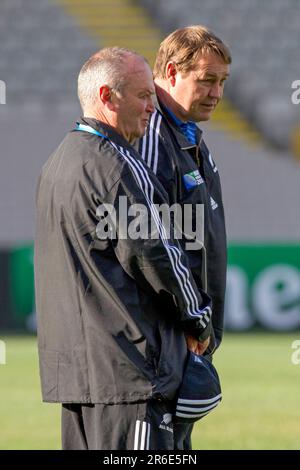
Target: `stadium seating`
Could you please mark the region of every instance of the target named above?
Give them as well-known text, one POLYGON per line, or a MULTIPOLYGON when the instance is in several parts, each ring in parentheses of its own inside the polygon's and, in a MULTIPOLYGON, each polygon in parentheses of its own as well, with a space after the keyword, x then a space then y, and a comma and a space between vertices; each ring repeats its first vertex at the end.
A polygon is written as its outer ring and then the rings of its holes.
POLYGON ((300 78, 299 60, 300 28, 300 5, 298 0, 273 0, 269 1, 253 0, 185 0, 183 9, 183 1, 175 0, 168 2, 161 0, 143 0, 144 4, 159 23, 166 31, 191 24, 205 24, 229 44, 233 54, 232 75, 226 87, 226 94, 230 99, 257 127, 270 141, 278 147, 287 149, 290 144, 290 135, 293 127, 300 124, 300 115, 299 108, 291 103, 291 85, 293 81, 300 78))
MULTIPOLYGON (((112 31, 102 22, 97 31, 82 25, 75 13, 75 8, 88 3, 80 0, 26 0, 26 9, 23 0, 0 0, 0 80, 5 81, 7 90, 6 105, 0 105, 1 170, 0 175, 0 216, 1 220, 0 245, 6 247, 24 241, 31 241, 34 236, 34 200, 36 184, 42 165, 68 129, 72 128, 80 112, 76 96, 76 78, 83 61, 102 45, 114 45, 114 34, 119 34, 120 45, 127 45, 129 28, 119 27, 126 22, 136 28, 140 24, 145 28, 151 26, 151 19, 141 9, 142 2, 157 19, 156 23, 166 32, 187 24, 204 23, 216 31, 231 46, 233 57, 232 75, 225 90, 233 105, 254 122, 270 140, 286 144, 290 124, 295 118, 292 113, 299 112, 300 106, 291 106, 291 81, 300 78, 297 57, 299 13, 298 0, 272 0, 268 1, 248 0, 189 0, 183 1, 132 0, 132 7, 125 19, 113 15, 117 12, 117 0, 107 0, 107 7, 103 9, 112 31), (73 7, 73 14, 67 7, 68 2, 73 7)), ((254 149, 243 141, 231 141, 232 131, 246 126, 240 114, 233 116, 226 104, 223 108, 223 122, 229 132, 224 133, 211 128, 206 139, 221 170, 229 239, 241 240, 258 239, 300 239, 300 224, 292 209, 293 201, 299 200, 299 166, 290 159, 287 151, 273 154, 261 147, 254 149), (278 184, 286 188, 281 193, 278 208, 278 184)), ((138 35, 134 47, 141 52, 138 35)), ((101 0, 87 0, 94 3, 94 7, 99 6, 101 0)), ((157 48, 150 43, 153 55, 157 48)))
POLYGON ((26 8, 22 7, 24 4, 23 0, 1 0, 0 11, 0 79, 5 81, 7 85, 7 102, 11 105, 35 101, 41 105, 50 105, 56 102, 73 100, 76 92, 76 78, 78 71, 84 60, 98 48, 95 41, 80 29, 73 18, 64 12, 60 5, 54 1, 48 0, 26 0, 26 8))

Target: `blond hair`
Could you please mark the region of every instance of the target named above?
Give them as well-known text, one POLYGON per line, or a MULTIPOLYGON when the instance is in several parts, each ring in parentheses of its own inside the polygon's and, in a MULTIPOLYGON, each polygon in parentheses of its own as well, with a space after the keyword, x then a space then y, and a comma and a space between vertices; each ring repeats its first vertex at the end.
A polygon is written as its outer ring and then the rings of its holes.
POLYGON ((232 59, 229 49, 217 36, 205 27, 200 25, 195 25, 182 28, 176 30, 164 39, 160 45, 156 58, 153 74, 155 78, 166 78, 166 66, 168 62, 172 61, 177 65, 177 69, 182 72, 187 72, 195 69, 197 65, 197 59, 201 53, 214 53, 221 57, 225 63, 230 64, 232 59))

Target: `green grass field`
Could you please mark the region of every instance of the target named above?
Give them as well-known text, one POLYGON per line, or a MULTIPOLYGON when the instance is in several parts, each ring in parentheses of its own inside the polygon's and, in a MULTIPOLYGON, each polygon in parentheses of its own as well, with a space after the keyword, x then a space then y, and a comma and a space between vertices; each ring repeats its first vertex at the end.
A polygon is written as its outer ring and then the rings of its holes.
MULTIPOLYGON (((300 410, 299 401, 300 379, 300 365, 293 365, 291 361, 291 344, 296 339, 300 339, 300 333, 296 334, 248 334, 240 335, 226 334, 221 350, 215 355, 215 363, 220 374, 223 387, 223 401, 216 411, 196 424, 193 436, 194 449, 300 449, 300 410)), ((0 365, 0 449, 60 449, 60 406, 41 403, 36 345, 35 337, 0 337, 0 338, 6 342, 6 365, 0 365)))

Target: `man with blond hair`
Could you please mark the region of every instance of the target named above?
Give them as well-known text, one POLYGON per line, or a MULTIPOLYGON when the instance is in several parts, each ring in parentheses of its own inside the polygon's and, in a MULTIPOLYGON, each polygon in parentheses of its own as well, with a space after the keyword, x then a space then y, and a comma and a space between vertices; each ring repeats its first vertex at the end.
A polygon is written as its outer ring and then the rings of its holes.
POLYGON ((84 113, 76 128, 68 134, 44 166, 39 182, 37 196, 37 229, 35 249, 35 270, 39 356, 43 401, 62 403, 62 449, 143 450, 174 449, 172 416, 175 406, 174 401, 182 379, 187 353, 185 333, 204 340, 210 335, 211 300, 199 289, 191 273, 186 256, 171 231, 167 231, 157 211, 157 205, 168 204, 167 195, 158 180, 131 145, 138 138, 142 137, 154 110, 152 99, 155 92, 152 73, 144 58, 126 49, 106 48, 94 55, 83 65, 78 78, 78 96, 84 113), (137 206, 141 212, 137 225, 154 225, 158 237, 129 237, 133 213, 137 206))
MULTIPOLYGON (((220 182, 217 167, 202 137, 202 132, 196 123, 209 120, 212 114, 222 97, 225 81, 228 77, 231 58, 228 47, 213 33, 203 26, 197 25, 176 30, 163 40, 158 51, 154 67, 154 79, 157 97, 156 111, 152 115, 146 134, 139 142, 139 151, 143 159, 157 176, 167 192, 171 203, 196 206, 200 204, 204 205, 203 230, 204 234, 200 250, 186 250, 193 276, 199 288, 205 290, 212 299, 212 322, 213 328, 209 339, 198 343, 192 335, 186 336, 189 349, 199 354, 203 354, 210 359, 214 351, 220 344, 222 338, 225 288, 226 280, 226 234, 220 182)), ((191 448, 190 437, 193 425, 178 425, 174 428, 174 438, 178 449, 191 448)), ((193 219, 196 219, 196 210, 192 209, 193 219)))

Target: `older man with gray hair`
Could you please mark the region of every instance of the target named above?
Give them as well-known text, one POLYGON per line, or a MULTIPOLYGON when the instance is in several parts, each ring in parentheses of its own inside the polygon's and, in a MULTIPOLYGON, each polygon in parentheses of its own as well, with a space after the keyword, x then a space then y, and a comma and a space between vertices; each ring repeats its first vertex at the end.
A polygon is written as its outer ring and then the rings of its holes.
POLYGON ((63 141, 44 166, 38 185, 37 200, 37 229, 35 251, 35 270, 39 356, 43 401, 62 403, 62 449, 103 449, 107 450, 174 449, 172 414, 187 355, 186 333, 204 341, 210 334, 211 301, 209 297, 196 286, 186 258, 177 240, 166 231, 157 211, 157 205, 168 203, 167 195, 157 179, 130 144, 144 134, 154 108, 153 104, 154 86, 151 71, 144 58, 126 49, 106 48, 91 57, 82 67, 78 81, 78 93, 84 116, 63 141), (136 204, 143 207, 140 223, 154 221, 158 237, 132 238, 124 235, 130 222, 126 217, 136 204), (99 223, 107 229, 106 236, 99 236, 99 223), (124 199, 128 205, 128 214, 122 213, 124 199), (109 218, 108 208, 112 208, 116 217, 109 218))

